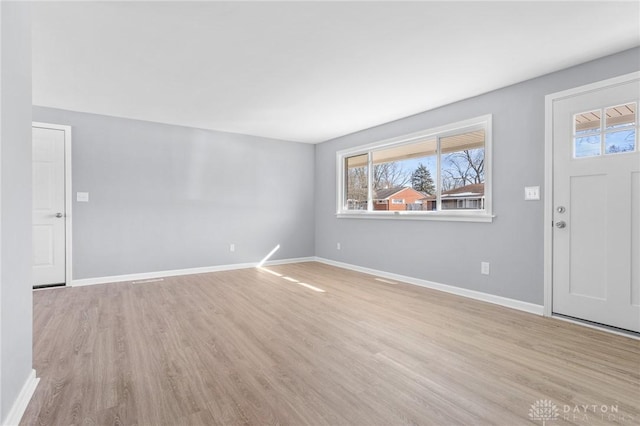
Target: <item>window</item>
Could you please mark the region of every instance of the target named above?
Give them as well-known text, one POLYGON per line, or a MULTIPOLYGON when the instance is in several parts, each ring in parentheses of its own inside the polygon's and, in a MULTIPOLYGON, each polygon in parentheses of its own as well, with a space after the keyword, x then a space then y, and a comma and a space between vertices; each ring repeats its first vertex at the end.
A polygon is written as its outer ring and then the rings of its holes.
POLYGON ((337 194, 337 213, 339 217, 368 217, 485 221, 491 221, 490 177, 491 115, 477 118, 348 150, 337 152, 338 181, 337 194))
POLYGON ((345 192, 346 196, 344 209, 351 210, 367 210, 368 181, 367 177, 368 173, 367 154, 345 158, 345 164, 346 174, 345 178, 346 184, 345 192))
POLYGON ((612 106, 579 113, 574 116, 573 142, 574 150, 574 158, 596 157, 597 156, 630 152, 634 152, 637 148, 636 138, 638 121, 636 118, 637 102, 633 102, 622 105, 612 106))

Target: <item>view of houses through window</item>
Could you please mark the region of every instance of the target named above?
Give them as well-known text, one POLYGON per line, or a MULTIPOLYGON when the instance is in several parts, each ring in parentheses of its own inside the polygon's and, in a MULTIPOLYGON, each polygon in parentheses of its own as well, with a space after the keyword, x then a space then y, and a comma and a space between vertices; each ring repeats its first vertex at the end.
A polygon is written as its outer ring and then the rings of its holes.
POLYGON ((373 148, 364 153, 343 157, 344 184, 343 201, 344 210, 384 211, 485 210, 485 138, 486 132, 484 126, 474 126, 457 132, 449 132, 378 149, 373 148))

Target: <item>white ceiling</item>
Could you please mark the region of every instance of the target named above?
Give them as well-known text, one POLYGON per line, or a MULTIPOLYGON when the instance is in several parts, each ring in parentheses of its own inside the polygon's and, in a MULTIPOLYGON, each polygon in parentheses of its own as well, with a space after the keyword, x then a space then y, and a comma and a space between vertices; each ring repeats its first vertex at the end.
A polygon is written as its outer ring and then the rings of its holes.
POLYGON ((316 143, 407 116, 639 45, 640 41, 639 2, 472 2, 46 2, 33 4, 33 103, 45 106, 289 140, 316 143))

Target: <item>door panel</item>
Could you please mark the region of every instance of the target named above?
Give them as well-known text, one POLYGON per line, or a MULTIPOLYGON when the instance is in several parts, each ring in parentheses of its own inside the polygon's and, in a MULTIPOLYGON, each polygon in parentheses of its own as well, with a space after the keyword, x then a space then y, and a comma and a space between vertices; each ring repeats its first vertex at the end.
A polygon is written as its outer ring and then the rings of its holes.
POLYGON ((34 247, 33 263, 34 267, 42 268, 43 267, 52 267, 54 262, 53 252, 54 254, 54 226, 49 224, 45 225, 33 225, 33 240, 38 243, 34 247))
POLYGON ((44 285, 65 283, 65 172, 64 163, 65 135, 63 130, 33 127, 32 132, 32 149, 33 219, 33 259, 34 285, 44 285))
POLYGON ((33 209, 41 211, 54 209, 54 203, 53 199, 54 195, 51 184, 54 180, 54 168, 51 163, 42 161, 34 161, 32 170, 33 176, 32 180, 34 187, 39 188, 33 192, 33 209))
POLYGON ((600 299, 606 299, 606 277, 602 263, 605 258, 606 238, 606 202, 607 194, 606 175, 574 176, 570 178, 571 203, 569 211, 570 221, 567 231, 570 235, 570 273, 569 290, 571 294, 600 299), (594 203, 594 192, 601 199, 594 203))
POLYGON ((638 102, 640 98, 640 82, 637 78, 631 81, 555 100, 553 106, 553 194, 554 212, 553 251, 553 312, 625 329, 640 332, 640 290, 638 281, 640 274, 640 153, 638 149, 638 102))

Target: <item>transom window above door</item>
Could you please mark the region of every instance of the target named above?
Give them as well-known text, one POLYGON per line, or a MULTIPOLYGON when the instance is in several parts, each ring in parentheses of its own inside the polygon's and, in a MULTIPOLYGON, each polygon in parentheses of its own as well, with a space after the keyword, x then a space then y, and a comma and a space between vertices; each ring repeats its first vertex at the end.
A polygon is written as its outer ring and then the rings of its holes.
POLYGON ((617 105, 581 112, 574 115, 573 136, 573 153, 574 158, 594 157, 604 155, 634 152, 638 149, 637 137, 638 131, 637 102, 631 102, 621 105, 617 105))

